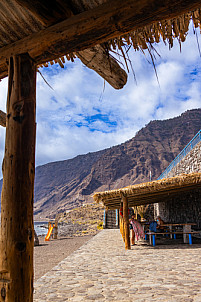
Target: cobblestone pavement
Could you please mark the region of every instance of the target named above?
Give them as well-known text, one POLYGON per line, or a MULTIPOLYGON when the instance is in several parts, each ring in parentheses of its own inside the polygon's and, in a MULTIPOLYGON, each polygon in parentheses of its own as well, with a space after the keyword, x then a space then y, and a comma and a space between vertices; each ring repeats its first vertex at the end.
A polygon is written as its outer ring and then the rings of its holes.
POLYGON ((62 261, 55 268, 36 281, 35 286, 34 302, 46 302, 85 301, 89 302, 94 301, 128 301, 147 302, 151 301, 164 302, 201 302, 201 244, 195 244, 191 246, 183 244, 177 245, 160 245, 153 247, 140 243, 132 247, 132 249, 125 251, 119 230, 103 230, 72 254, 62 261))

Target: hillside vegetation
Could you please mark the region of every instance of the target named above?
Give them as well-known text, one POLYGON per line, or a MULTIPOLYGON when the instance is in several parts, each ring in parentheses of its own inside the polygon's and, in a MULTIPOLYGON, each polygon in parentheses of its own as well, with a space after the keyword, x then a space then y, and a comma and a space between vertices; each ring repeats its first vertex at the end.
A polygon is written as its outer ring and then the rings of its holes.
POLYGON ((75 208, 66 213, 66 212, 63 213, 59 215, 59 235, 62 236, 76 236, 95 235, 98 231, 98 230, 102 229, 103 219, 103 206, 98 204, 88 204, 83 206, 75 208))

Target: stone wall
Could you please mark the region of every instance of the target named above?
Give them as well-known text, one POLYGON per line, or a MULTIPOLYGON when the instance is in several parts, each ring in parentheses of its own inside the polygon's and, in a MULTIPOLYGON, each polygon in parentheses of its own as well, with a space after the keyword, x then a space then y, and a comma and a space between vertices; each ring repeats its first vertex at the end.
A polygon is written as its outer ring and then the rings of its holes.
POLYGON ((192 222, 197 224, 198 225, 192 228, 197 229, 201 229, 201 189, 197 189, 189 192, 183 192, 179 194, 173 198, 170 198, 168 202, 163 202, 158 204, 159 208, 158 209, 159 212, 157 214, 163 218, 165 222, 173 223, 178 222, 176 223, 192 222))
MULTIPOLYGON (((159 216, 166 222, 176 222, 180 223, 185 222, 194 222, 198 224, 196 228, 201 229, 201 190, 197 189, 190 192, 186 192, 184 191, 173 198, 172 198, 167 202, 162 202, 154 205, 154 217, 159 216)), ((191 150, 181 162, 177 164, 177 165, 173 170, 169 172, 168 177, 172 177, 184 173, 188 174, 194 172, 201 172, 201 141, 191 150)))
POLYGON ((184 173, 188 174, 194 172, 201 172, 201 142, 199 142, 181 161, 167 174, 167 177, 171 177, 184 173))
POLYGON ((156 217, 159 216, 166 222, 169 222, 169 213, 167 207, 167 203, 165 202, 162 202, 154 204, 154 218, 156 221, 156 217))

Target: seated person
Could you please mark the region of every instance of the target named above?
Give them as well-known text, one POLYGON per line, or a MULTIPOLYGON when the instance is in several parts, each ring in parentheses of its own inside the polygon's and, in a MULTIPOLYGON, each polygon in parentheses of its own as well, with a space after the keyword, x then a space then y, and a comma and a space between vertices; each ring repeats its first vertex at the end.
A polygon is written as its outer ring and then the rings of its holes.
POLYGON ((156 221, 152 221, 151 223, 150 221, 149 227, 149 231, 153 232, 157 232, 157 222, 156 221))
POLYGON ((165 227, 163 225, 166 223, 160 218, 162 217, 158 216, 157 217, 156 221, 152 221, 149 226, 149 230, 153 232, 159 232, 164 231, 165 227))
POLYGON ((160 218, 162 217, 158 216, 157 216, 156 220, 157 224, 156 229, 159 231, 164 231, 165 227, 166 226, 162 226, 166 223, 160 218))

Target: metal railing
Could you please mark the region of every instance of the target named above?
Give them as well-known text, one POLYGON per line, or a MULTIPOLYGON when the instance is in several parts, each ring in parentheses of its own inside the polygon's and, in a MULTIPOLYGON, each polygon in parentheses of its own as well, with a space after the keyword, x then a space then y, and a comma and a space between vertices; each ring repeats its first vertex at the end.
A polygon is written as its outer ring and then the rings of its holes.
POLYGON ((158 178, 157 180, 159 180, 163 178, 166 178, 168 173, 186 156, 195 146, 195 145, 201 141, 201 129, 194 137, 186 146, 177 156, 166 169, 158 178))

